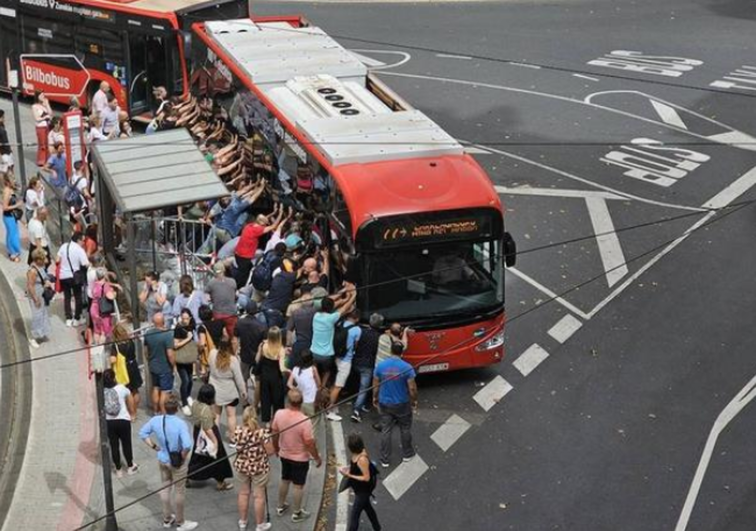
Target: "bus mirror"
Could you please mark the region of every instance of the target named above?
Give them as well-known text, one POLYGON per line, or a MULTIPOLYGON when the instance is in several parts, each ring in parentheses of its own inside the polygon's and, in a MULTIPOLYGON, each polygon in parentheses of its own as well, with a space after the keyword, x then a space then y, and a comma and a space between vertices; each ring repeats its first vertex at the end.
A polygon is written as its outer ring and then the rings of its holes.
POLYGON ((515 266, 516 260, 517 250, 515 241, 509 232, 505 232, 503 239, 503 249, 504 259, 506 267, 510 268, 515 266))

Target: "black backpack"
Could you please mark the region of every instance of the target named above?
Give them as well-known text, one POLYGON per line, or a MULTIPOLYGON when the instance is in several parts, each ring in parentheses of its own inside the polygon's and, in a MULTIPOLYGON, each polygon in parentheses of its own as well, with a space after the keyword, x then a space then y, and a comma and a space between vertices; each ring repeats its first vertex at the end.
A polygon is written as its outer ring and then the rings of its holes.
POLYGON ((369 468, 370 478, 368 482, 370 495, 371 493, 371 496, 377 486, 378 482, 378 476, 380 475, 380 471, 376 464, 371 460, 369 462, 369 468))
POLYGON ((78 185, 81 180, 85 178, 84 176, 80 176, 75 182, 66 184, 66 189, 64 197, 64 201, 70 208, 74 208, 76 210, 80 210, 84 205, 84 199, 81 193, 78 189, 78 185))
POLYGON ((337 358, 343 358, 348 351, 348 337, 350 329, 357 325, 350 322, 348 326, 344 326, 345 320, 342 318, 336 323, 334 333, 333 341, 334 353, 337 358))
POLYGON ((275 252, 271 250, 260 258, 254 267, 251 277, 251 285, 258 291, 268 291, 270 288, 272 283, 273 271, 272 264, 277 256, 275 252))

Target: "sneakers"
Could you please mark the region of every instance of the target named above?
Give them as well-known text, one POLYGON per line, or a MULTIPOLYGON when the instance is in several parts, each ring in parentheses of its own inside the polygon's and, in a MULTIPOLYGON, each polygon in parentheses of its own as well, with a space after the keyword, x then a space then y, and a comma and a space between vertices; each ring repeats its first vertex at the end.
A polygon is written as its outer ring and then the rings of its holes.
POLYGON ((285 504, 281 506, 278 506, 276 509, 276 513, 278 516, 282 516, 286 511, 289 507, 289 504, 285 504))
POLYGON ((164 519, 163 522, 163 528, 171 528, 174 524, 176 522, 176 518, 174 514, 172 514, 168 519, 164 519))
POLYGON ((301 522, 305 520, 310 516, 310 512, 307 511, 303 509, 300 509, 300 510, 292 514, 291 520, 293 523, 297 523, 301 522))
POLYGON ((385 461, 381 461, 380 463, 381 467, 385 468, 389 468, 390 467, 390 463, 385 461))
POLYGON ((403 457, 402 461, 404 462, 408 462, 414 459, 415 455, 414 455, 410 457, 403 457))
POLYGON ((127 472, 128 475, 134 475, 138 472, 139 468, 139 465, 135 463, 133 463, 131 467, 128 467, 127 472))
POLYGON ((357 423, 361 423, 362 419, 360 414, 359 411, 354 411, 350 417, 353 422, 357 423))
POLYGON ((39 343, 33 338, 30 338, 28 342, 31 347, 36 349, 40 347, 39 343))
POLYGON ((360 408, 362 413, 368 413, 370 412, 370 408, 364 405, 360 408))
POLYGON ((67 319, 65 322, 66 326, 71 327, 75 326, 74 325, 74 320, 72 319, 67 319))
POLYGON ((191 416, 192 413, 190 408, 187 404, 187 406, 183 406, 181 410, 184 415, 188 417, 191 416))
POLYGON ((256 531, 265 531, 271 529, 272 525, 273 524, 269 522, 265 522, 261 524, 259 524, 255 527, 256 531))
POLYGON ((248 522, 243 520, 239 520, 238 523, 238 527, 240 531, 245 531, 247 530, 248 522))
POLYGON ((124 477, 124 473, 122 469, 117 469, 116 472, 116 477, 119 478, 119 479, 124 477))
POLYGON ((332 411, 326 414, 326 419, 327 419, 331 421, 340 422, 342 419, 342 417, 336 413, 332 411))
POLYGON ((187 520, 185 520, 182 524, 177 526, 177 531, 190 531, 198 527, 198 522, 187 520))
POLYGON ((191 398, 193 397, 187 397, 187 403, 190 408, 191 408, 192 404, 193 406, 194 400, 191 398))

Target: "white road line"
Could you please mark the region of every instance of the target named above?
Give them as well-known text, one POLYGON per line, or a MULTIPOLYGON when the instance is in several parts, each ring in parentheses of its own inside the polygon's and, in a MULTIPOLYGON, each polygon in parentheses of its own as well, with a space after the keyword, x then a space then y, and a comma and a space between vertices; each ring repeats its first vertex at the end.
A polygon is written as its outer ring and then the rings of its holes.
POLYGON ((391 474, 389 474, 383 482, 384 486, 396 501, 402 497, 411 487, 429 468, 418 453, 410 461, 401 463, 391 474))
POLYGON ((599 82, 600 80, 596 78, 590 76, 579 74, 573 73, 572 76, 579 78, 588 80, 596 82, 599 82))
POLYGON ((349 51, 359 56, 360 61, 363 58, 376 64, 367 66, 371 66, 371 70, 386 70, 398 67, 406 63, 411 59, 410 53, 391 50, 359 49, 350 49, 349 51), (362 55, 360 55, 366 53, 373 53, 387 55, 393 55, 402 57, 397 62, 391 63, 384 63, 378 60, 362 55))
POLYGON ((756 139, 754 137, 738 131, 731 131, 714 135, 707 137, 710 140, 719 143, 732 145, 739 148, 754 151, 756 151, 756 139))
POLYGON ((581 328, 583 323, 572 315, 571 314, 567 314, 548 330, 548 334, 554 339, 561 344, 565 343, 575 332, 581 328))
POLYGON ((361 62, 365 65, 369 67, 373 67, 384 66, 386 63, 363 55, 354 51, 350 50, 350 53, 354 56, 361 62))
POLYGON ((620 244, 618 235, 614 232, 614 226, 605 200, 598 198, 586 198, 585 200, 596 237, 597 244, 609 287, 611 287, 621 280, 629 271, 625 263, 625 258, 620 244))
POLYGON ((687 130, 687 127, 678 113, 673 107, 652 99, 651 104, 664 122, 671 125, 687 130))
POLYGON ((431 435, 431 438, 445 453, 472 425, 464 419, 454 413, 431 435))
POLYGON ((460 59, 465 60, 472 60, 472 57, 460 55, 450 54, 437 53, 435 57, 444 58, 460 59))
POLYGON ((627 201, 627 198, 621 196, 610 192, 573 190, 567 189, 543 188, 536 188, 527 186, 517 187, 509 187, 497 185, 495 188, 498 193, 510 195, 529 195, 573 198, 597 198, 611 200, 618 200, 627 201))
POLYGON ((727 426, 756 396, 756 377, 753 377, 744 388, 739 391, 718 416, 709 434, 697 468, 676 526, 674 531, 685 531, 689 522, 700 488, 713 453, 719 436, 727 426))
POLYGON ((561 304, 566 308, 586 320, 590 319, 589 315, 584 312, 571 303, 567 301, 548 288, 516 268, 510 268, 506 269, 545 294, 550 298, 561 304))
POLYGON ((703 206, 707 208, 717 209, 728 205, 756 184, 756 166, 737 179, 709 200, 703 206))
POLYGON ((486 155, 490 155, 491 153, 490 151, 476 147, 465 147, 464 150, 466 153, 471 154, 486 155))
POLYGON ((514 388, 505 379, 497 375, 494 379, 476 393, 472 398, 486 411, 488 411, 509 393, 514 388))
MULTIPOLYGON (((336 461, 339 466, 345 466, 349 463, 344 442, 344 435, 341 423, 337 422, 328 422, 331 428, 331 433, 334 445, 334 452, 336 461)), ((335 531, 346 531, 349 508, 349 491, 348 489, 343 492, 338 494, 336 506, 335 527, 335 531)))
POLYGON ((513 362, 513 364, 523 376, 528 376, 541 363, 548 358, 549 354, 545 349, 534 343, 513 362))
POLYGON ((537 65, 534 65, 526 63, 514 62, 509 62, 508 64, 510 65, 517 66, 534 69, 541 69, 541 67, 537 65))

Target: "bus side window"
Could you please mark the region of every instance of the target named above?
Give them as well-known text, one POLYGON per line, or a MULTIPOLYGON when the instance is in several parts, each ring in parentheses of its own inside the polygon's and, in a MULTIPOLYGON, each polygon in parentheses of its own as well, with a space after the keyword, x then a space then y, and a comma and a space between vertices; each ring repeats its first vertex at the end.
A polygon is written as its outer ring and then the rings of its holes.
POLYGON ((55 21, 24 15, 22 19, 22 46, 25 53, 34 54, 46 53, 47 54, 70 54, 74 47, 73 30, 73 26, 55 21))

